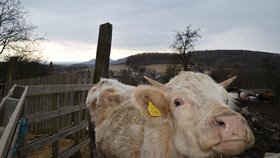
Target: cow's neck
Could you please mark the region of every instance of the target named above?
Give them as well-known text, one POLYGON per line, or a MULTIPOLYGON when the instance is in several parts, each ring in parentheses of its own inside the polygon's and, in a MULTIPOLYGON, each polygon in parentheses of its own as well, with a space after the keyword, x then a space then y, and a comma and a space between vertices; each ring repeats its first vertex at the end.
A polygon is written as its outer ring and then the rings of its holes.
POLYGON ((168 121, 159 125, 151 124, 146 124, 144 128, 144 144, 145 144, 142 149, 144 154, 140 157, 146 157, 163 158, 180 157, 177 152, 173 143, 172 138, 172 130, 171 125, 168 121))

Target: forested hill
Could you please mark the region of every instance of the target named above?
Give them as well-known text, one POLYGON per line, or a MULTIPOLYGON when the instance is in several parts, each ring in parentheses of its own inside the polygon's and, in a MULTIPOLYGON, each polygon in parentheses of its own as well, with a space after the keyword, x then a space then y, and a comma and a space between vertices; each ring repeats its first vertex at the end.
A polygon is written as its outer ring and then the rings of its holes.
MULTIPOLYGON (((239 68, 253 66, 256 68, 260 68, 270 66, 273 64, 280 65, 280 55, 272 53, 255 51, 241 50, 206 50, 204 51, 198 51, 192 52, 193 56, 193 60, 202 64, 206 66, 216 67, 225 66, 223 67, 239 68)), ((180 63, 178 54, 172 53, 142 53, 135 55, 128 57, 126 64, 130 66, 137 66, 155 64, 163 64, 180 63)))
POLYGON ((144 65, 159 64, 166 64, 177 63, 178 55, 179 54, 169 53, 140 53, 142 54, 133 55, 128 57, 126 63, 126 65, 131 66, 140 66, 144 65))
POLYGON ((240 50, 212 50, 210 51, 198 51, 194 53, 194 57, 196 61, 200 62, 207 66, 218 67, 222 66, 227 67, 235 68, 250 67, 254 66, 254 67, 259 69, 264 67, 271 66, 271 64, 276 64, 278 63, 280 67, 280 54, 271 53, 265 52, 254 51, 240 50))

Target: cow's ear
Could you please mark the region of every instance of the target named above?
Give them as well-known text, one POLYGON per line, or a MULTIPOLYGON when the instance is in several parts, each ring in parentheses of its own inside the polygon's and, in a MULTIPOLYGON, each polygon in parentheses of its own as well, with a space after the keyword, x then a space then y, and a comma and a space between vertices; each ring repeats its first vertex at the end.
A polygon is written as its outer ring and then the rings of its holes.
POLYGON ((150 86, 141 86, 136 88, 133 94, 133 97, 135 102, 135 106, 145 118, 147 120, 152 120, 150 121, 156 120, 160 120, 160 118, 166 118, 170 117, 170 105, 169 107, 170 101, 170 96, 166 93, 162 91, 162 89, 157 88, 150 86))
POLYGON ((164 88, 164 84, 161 83, 150 78, 146 76, 144 76, 145 80, 151 85, 155 87, 162 88, 164 88))

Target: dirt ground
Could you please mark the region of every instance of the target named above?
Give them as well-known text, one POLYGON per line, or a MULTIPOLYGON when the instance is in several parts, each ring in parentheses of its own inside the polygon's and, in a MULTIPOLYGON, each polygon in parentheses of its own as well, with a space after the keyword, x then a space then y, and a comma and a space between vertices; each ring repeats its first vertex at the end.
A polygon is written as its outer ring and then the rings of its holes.
MULTIPOLYGON (((28 155, 28 158, 50 158, 52 153, 52 148, 51 144, 48 145, 43 147, 38 150, 35 151, 28 155)), ((74 144, 74 140, 65 138, 59 141, 59 153, 61 153, 66 150, 73 146, 74 144)), ((84 146, 83 145, 80 151, 80 158, 90 158, 90 146, 88 145, 84 146)), ((40 134, 42 135, 28 133, 26 139, 29 141, 31 141, 44 135, 40 134)))
POLYGON ((266 152, 267 153, 280 153, 280 104, 276 103, 269 103, 257 102, 259 103, 251 102, 244 102, 239 104, 242 107, 248 107, 248 111, 252 114, 245 116, 255 136, 255 145, 244 153, 238 156, 240 158, 263 158, 266 152))

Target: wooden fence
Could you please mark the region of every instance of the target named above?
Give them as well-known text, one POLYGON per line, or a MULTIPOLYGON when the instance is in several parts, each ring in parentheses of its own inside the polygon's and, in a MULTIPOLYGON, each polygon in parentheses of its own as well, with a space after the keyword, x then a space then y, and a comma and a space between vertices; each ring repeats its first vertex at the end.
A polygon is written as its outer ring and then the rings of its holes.
POLYGON ((13 124, 19 123, 11 145, 8 145, 4 155, 0 151, 1 158, 14 156, 15 157, 29 157, 33 155, 38 155, 43 154, 43 157, 68 157, 70 156, 79 157, 80 153, 79 153, 81 146, 89 144, 90 142, 87 129, 88 125, 89 115, 85 105, 85 101, 88 91, 94 84, 64 84, 62 85, 38 85, 28 86, 28 90, 22 96, 21 103, 23 106, 22 110, 19 110, 21 114, 21 118, 13 120, 13 124))
MULTIPOLYGON (((81 146, 88 145, 91 141, 93 146, 95 141, 93 124, 89 121, 90 117, 86 108, 85 103, 87 93, 93 85, 87 83, 97 83, 101 77, 108 77, 108 72, 112 32, 112 27, 110 23, 100 25, 100 29, 97 52, 97 57, 96 62, 100 64, 95 75, 92 69, 68 73, 55 74, 50 76, 33 79, 12 81, 10 79, 5 86, 6 89, 11 87, 11 85, 16 83, 22 85, 26 85, 26 87, 20 87, 14 86, 8 95, 3 100, 0 105, 0 111, 5 112, 5 107, 12 107, 2 105, 12 104, 14 108, 13 113, 9 117, 4 117, 8 122, 3 131, 0 141, 0 158, 21 157, 49 157, 53 157, 64 158, 72 156, 76 157, 80 157, 81 146), (90 140, 87 128, 90 130, 90 140), (70 141, 70 144, 66 142, 64 141, 70 141)), ((89 155, 84 157, 91 157, 89 155)))
POLYGON ((94 69, 85 69, 83 70, 73 71, 69 72, 53 73, 52 75, 40 77, 33 78, 27 79, 23 79, 15 80, 11 81, 11 85, 15 84, 20 85, 42 85, 61 84, 89 84, 93 82, 94 69))

